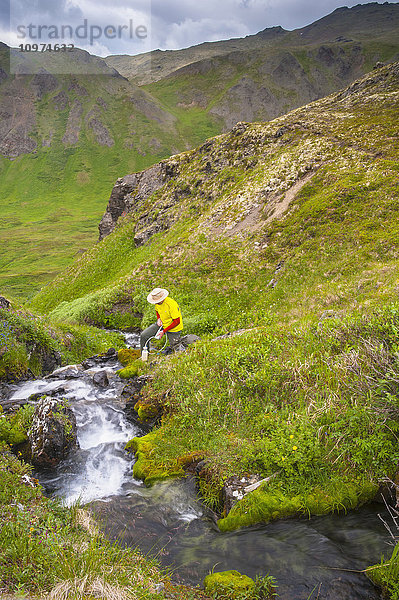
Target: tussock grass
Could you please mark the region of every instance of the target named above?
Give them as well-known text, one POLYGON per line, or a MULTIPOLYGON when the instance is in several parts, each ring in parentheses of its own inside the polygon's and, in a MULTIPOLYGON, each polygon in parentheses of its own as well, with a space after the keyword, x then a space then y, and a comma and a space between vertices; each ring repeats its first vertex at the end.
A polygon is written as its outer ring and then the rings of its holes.
POLYGON ((0 595, 16 593, 55 600, 61 599, 76 600, 90 597, 118 600, 154 600, 160 597, 155 591, 155 585, 168 580, 154 562, 132 549, 125 550, 104 539, 90 515, 78 506, 68 509, 42 495, 41 489, 30 476, 31 468, 12 455, 2 443, 0 447, 0 515, 2 523, 0 530, 0 595))

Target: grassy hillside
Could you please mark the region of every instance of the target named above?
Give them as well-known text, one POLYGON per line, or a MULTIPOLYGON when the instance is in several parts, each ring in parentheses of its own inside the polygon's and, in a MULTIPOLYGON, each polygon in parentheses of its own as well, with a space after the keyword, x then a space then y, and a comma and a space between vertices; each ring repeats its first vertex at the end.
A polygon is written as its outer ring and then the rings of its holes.
MULTIPOLYGON (((98 223, 104 210, 104 200, 109 196, 113 183, 120 173, 140 170, 177 151, 199 143, 203 138, 216 132, 209 123, 193 132, 177 122, 174 116, 163 110, 155 99, 112 72, 101 75, 52 75, 49 71, 41 74, 15 77, 9 74, 0 84, 0 94, 3 110, 0 126, 0 202, 2 217, 0 228, 1 292, 17 296, 31 296, 71 262, 75 256, 93 244, 98 236, 98 223)), ((5 74, 7 50, 1 50, 0 55, 5 74)))
POLYGON ((238 121, 267 121, 297 107, 336 91, 371 69, 377 61, 392 61, 399 58, 398 36, 399 8, 397 4, 372 4, 337 10, 309 26, 290 32, 277 28, 266 29, 258 34, 244 38, 202 44, 183 50, 162 52, 158 51, 134 57, 125 56, 107 57, 107 63, 131 80, 142 85, 179 119, 201 111, 210 119, 218 117, 227 131, 238 121))
POLYGON ((97 239, 97 226, 114 181, 122 174, 138 171, 172 154, 201 144, 206 138, 229 129, 239 121, 268 120, 341 88, 372 68, 377 60, 390 61, 398 57, 398 4, 364 4, 350 9, 340 9, 308 27, 290 33, 276 27, 242 39, 208 44, 175 52, 158 52, 137 57, 112 57, 107 61, 131 80, 126 80, 103 60, 79 50, 71 54, 23 54, 24 66, 39 67, 38 75, 20 75, 16 78, 9 74, 8 48, 0 44, 0 100, 2 107, 0 126, 0 205, 2 216, 0 227, 0 285, 2 293, 28 298, 49 282, 97 239), (75 75, 58 75, 72 69, 75 75), (140 88, 135 83, 150 84, 140 88))
POLYGON ((238 124, 230 133, 213 138, 197 149, 171 158, 167 162, 176 174, 164 187, 121 219, 115 232, 89 251, 33 300, 33 306, 60 320, 98 321, 118 303, 131 301, 131 312, 143 312, 143 326, 153 319, 152 308, 145 300, 147 291, 157 285, 166 286, 181 305, 187 330, 200 334, 204 339, 183 355, 158 360, 142 400, 144 406, 163 407, 162 426, 131 445, 139 454, 134 473, 149 482, 166 474, 184 474, 183 466, 202 456, 206 462, 201 472, 200 487, 206 502, 220 513, 219 527, 224 530, 296 514, 317 514, 352 508, 374 497, 382 480, 394 477, 399 456, 398 353, 399 308, 398 299, 398 133, 399 63, 377 70, 341 92, 268 123, 238 124), (270 480, 238 503, 227 515, 219 494, 226 478, 255 473, 270 480), (133 241, 135 234, 151 226, 151 221, 163 224, 163 230, 137 249, 133 241), (214 341, 215 336, 241 329, 240 335, 214 341))

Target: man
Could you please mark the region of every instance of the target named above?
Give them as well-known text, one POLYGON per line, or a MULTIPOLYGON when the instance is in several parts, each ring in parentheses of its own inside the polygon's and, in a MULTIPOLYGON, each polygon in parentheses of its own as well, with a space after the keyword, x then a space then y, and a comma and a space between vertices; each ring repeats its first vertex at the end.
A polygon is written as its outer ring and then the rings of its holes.
POLYGON ((180 309, 176 301, 169 296, 169 292, 165 289, 159 288, 154 288, 147 297, 147 301, 155 306, 157 322, 149 326, 141 333, 140 340, 141 352, 150 338, 155 336, 160 328, 162 327, 157 339, 161 339, 166 333, 170 345, 173 351, 179 349, 181 338, 181 332, 183 329, 183 323, 180 309))

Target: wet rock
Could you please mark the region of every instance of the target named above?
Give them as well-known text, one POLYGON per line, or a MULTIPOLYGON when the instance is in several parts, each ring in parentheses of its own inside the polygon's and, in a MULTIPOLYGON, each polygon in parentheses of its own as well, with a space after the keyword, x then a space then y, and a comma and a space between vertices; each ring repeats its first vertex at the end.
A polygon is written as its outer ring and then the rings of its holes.
POLYGON ((0 406, 2 407, 4 414, 7 414, 16 412, 19 408, 27 403, 28 402, 24 399, 0 399, 0 406))
POLYGON ((101 356, 104 356, 106 358, 112 358, 117 357, 117 352, 115 348, 109 348, 106 353, 103 353, 105 354, 101 356))
POLYGON ((3 382, 0 382, 0 405, 10 396, 14 388, 8 384, 3 382))
POLYGON ((144 386, 148 380, 148 376, 142 374, 142 376, 134 378, 127 383, 124 387, 122 392, 121 397, 126 400, 134 400, 134 402, 137 402, 139 393, 144 386))
POLYGON ((62 362, 62 358, 60 353, 54 350, 42 347, 40 348, 38 353, 40 357, 41 361, 42 369, 43 374, 47 374, 53 372, 56 368, 60 366, 62 362))
POLYGON ((34 465, 38 467, 53 467, 66 457, 71 450, 78 447, 76 428, 76 419, 74 413, 66 404, 65 400, 59 400, 48 397, 44 397, 38 403, 35 409, 31 428, 28 433, 29 440, 31 448, 31 460, 34 465))
POLYGON ((108 376, 106 371, 100 371, 96 373, 95 373, 93 377, 93 381, 95 385, 105 388, 109 386, 109 381, 108 376))
POLYGON ((77 379, 81 377, 83 373, 83 368, 79 365, 68 365, 68 366, 57 369, 48 375, 47 374, 46 379, 77 379))
POLYGON ((146 433, 150 432, 155 425, 159 420, 160 416, 157 412, 152 418, 149 418, 143 421, 139 414, 139 403, 141 396, 141 391, 147 382, 149 377, 145 375, 144 376, 136 377, 130 380, 124 388, 121 395, 121 398, 126 400, 124 411, 128 420, 138 426, 143 431, 146 433))
POLYGON ((94 356, 89 358, 82 362, 82 367, 86 370, 101 365, 103 365, 109 361, 117 359, 118 355, 115 348, 109 348, 106 353, 94 356))
MULTIPOLYGON (((41 398, 45 396, 50 397, 59 397, 65 394, 66 390, 65 388, 62 384, 58 386, 51 390, 46 390, 45 394, 42 392, 38 392, 29 396, 28 400, 29 404, 31 402, 36 402, 40 400, 41 398)), ((26 403, 26 401, 23 402, 26 403)))

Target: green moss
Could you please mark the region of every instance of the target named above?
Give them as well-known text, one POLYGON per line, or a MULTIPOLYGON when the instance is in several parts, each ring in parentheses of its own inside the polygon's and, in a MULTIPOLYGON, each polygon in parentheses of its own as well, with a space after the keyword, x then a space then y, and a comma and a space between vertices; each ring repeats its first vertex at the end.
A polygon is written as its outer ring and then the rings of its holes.
POLYGON ((0 309, 0 379, 5 378, 10 380, 20 378, 27 374, 29 368, 36 376, 42 375, 46 363, 55 364, 55 359, 62 359, 64 363, 79 362, 89 356, 103 352, 112 346, 124 343, 121 335, 107 332, 85 325, 68 325, 40 315, 14 302, 12 308, 7 309, 0 309))
POLYGON ((255 588, 255 584, 254 580, 247 576, 242 574, 235 570, 230 570, 211 574, 205 577, 204 582, 205 593, 218 600, 228 600, 238 598, 244 598, 243 594, 250 592, 255 588))
POLYGON ((144 422, 150 420, 154 419, 160 412, 160 408, 159 404, 152 404, 148 402, 144 402, 141 398, 135 405, 134 408, 137 412, 140 421, 144 422))
POLYGON ((124 366, 128 366, 129 364, 133 362, 140 357, 140 350, 129 348, 125 348, 127 349, 122 349, 118 351, 118 359, 120 363, 124 366))
POLYGON ((117 371, 117 373, 121 378, 126 379, 135 377, 142 373, 145 369, 145 364, 144 366, 142 359, 138 359, 133 362, 131 362, 124 368, 117 371))
POLYGON ((136 457, 136 461, 133 467, 133 477, 137 479, 143 480, 146 485, 151 485, 156 482, 163 481, 170 478, 184 475, 183 469, 176 464, 168 466, 157 463, 153 460, 153 447, 159 433, 156 431, 139 438, 137 437, 129 441, 125 447, 126 451, 134 452, 136 457))
POLYGON ((338 481, 332 483, 328 491, 328 483, 325 488, 316 487, 311 493, 292 496, 277 489, 269 491, 260 488, 248 494, 234 506, 227 516, 218 521, 219 529, 224 532, 231 531, 263 522, 264 523, 283 518, 305 515, 312 515, 319 516, 334 512, 346 511, 372 500, 378 491, 378 486, 366 482, 356 484, 349 481, 338 481))

